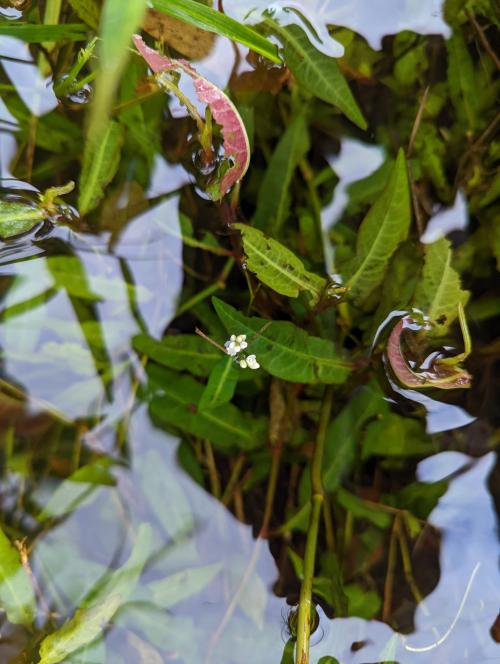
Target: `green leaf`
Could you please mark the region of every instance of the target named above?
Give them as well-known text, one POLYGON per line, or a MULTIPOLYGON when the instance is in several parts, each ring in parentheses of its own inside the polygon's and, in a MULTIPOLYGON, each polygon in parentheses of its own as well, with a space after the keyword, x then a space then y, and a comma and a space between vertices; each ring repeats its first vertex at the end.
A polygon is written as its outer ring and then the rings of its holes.
POLYGON ((326 280, 319 276, 306 270, 301 260, 291 251, 276 240, 269 238, 260 231, 248 225, 238 223, 233 225, 242 233, 244 252, 245 250, 247 268, 256 274, 259 280, 280 294, 290 297, 297 297, 301 291, 307 292, 310 297, 310 302, 313 307, 319 300, 326 287, 326 280))
POLYGON ((0 238, 7 238, 24 233, 30 230, 46 217, 46 211, 41 208, 35 207, 22 203, 11 201, 0 200, 0 238))
POLYGON ((6 612, 8 620, 12 623, 30 626, 36 617, 36 601, 31 581, 21 562, 18 550, 14 547, 0 528, 0 609, 6 612))
POLYGON ((447 41, 448 59, 448 82, 451 100, 459 118, 464 121, 469 129, 473 131, 477 126, 477 119, 479 92, 476 82, 476 75, 471 57, 459 28, 458 27, 447 41))
POLYGON ((349 616, 357 616, 366 620, 370 620, 376 617, 381 607, 381 599, 377 592, 367 590, 355 584, 348 584, 343 587, 348 599, 348 612, 349 616))
POLYGON ((414 300, 414 305, 425 313, 434 324, 429 334, 440 335, 445 333, 457 316, 459 303, 465 306, 470 292, 462 290, 459 275, 451 266, 452 254, 449 241, 443 238, 425 246, 425 262, 421 278, 416 290, 414 300))
POLYGON ((228 355, 227 357, 222 357, 210 373, 208 382, 202 394, 198 407, 200 411, 213 409, 231 401, 234 394, 240 373, 243 369, 237 370, 234 359, 228 355))
POLYGON ((138 334, 133 339, 133 344, 136 351, 149 357, 153 360, 171 369, 184 370, 198 376, 208 376, 220 361, 223 354, 197 335, 184 334, 180 335, 166 335, 160 342, 145 334, 138 334))
POLYGON ((148 371, 152 385, 159 387, 161 396, 154 396, 150 406, 152 415, 157 421, 209 440, 222 448, 230 448, 253 449, 261 446, 266 442, 267 420, 241 411, 230 403, 208 411, 196 411, 204 389, 202 385, 193 379, 159 367, 151 366, 148 371))
POLYGON ((144 523, 140 526, 137 536, 137 542, 128 560, 120 569, 105 576, 104 580, 91 592, 75 615, 57 631, 45 637, 40 648, 40 657, 39 664, 57 664, 64 661, 66 657, 76 650, 93 641, 101 634, 104 627, 113 617, 121 605, 125 603, 136 585, 151 551, 152 530, 150 526, 144 523))
POLYGON ((100 636, 104 629, 118 609, 121 603, 121 598, 117 594, 104 599, 101 603, 94 606, 77 610, 72 619, 61 628, 44 639, 41 646, 39 664, 58 664, 65 661, 68 656, 88 643, 91 643, 100 636))
POLYGON ((266 57, 273 62, 281 64, 275 45, 258 33, 254 29, 240 23, 220 12, 194 0, 151 0, 151 6, 155 9, 186 23, 228 38, 241 43, 258 53, 266 57))
POLYGON ((398 246, 407 236, 411 220, 410 198, 404 151, 400 149, 389 180, 382 194, 371 208, 362 222, 358 232, 356 256, 348 272, 349 277, 346 284, 349 290, 350 297, 358 304, 362 304, 382 281, 390 258, 398 246))
POLYGON ((378 527, 383 529, 389 527, 393 517, 386 511, 373 504, 366 502, 357 496, 349 492, 344 489, 340 488, 336 494, 337 501, 348 511, 355 517, 365 519, 378 527))
POLYGON ((328 56, 316 49, 309 40, 306 33, 297 25, 280 26, 272 20, 272 26, 284 43, 283 55, 288 66, 299 83, 312 94, 323 100, 337 107, 354 123, 362 129, 367 129, 367 124, 335 59, 328 56))
POLYGON ((104 458, 98 460, 94 463, 81 467, 62 482, 50 497, 38 517, 39 521, 45 521, 52 518, 57 518, 62 516, 75 510, 79 505, 93 494, 96 488, 103 486, 114 486, 115 481, 109 470, 110 461, 104 458))
POLYGON ((69 0, 69 3, 81 20, 95 30, 98 27, 100 15, 100 8, 96 0, 69 0))
POLYGON ((275 234, 277 234, 288 217, 290 209, 290 187, 294 171, 309 149, 309 139, 306 121, 306 114, 302 111, 291 121, 280 140, 270 160, 259 190, 257 201, 257 207, 253 221, 255 226, 275 234))
POLYGON ((340 355, 331 341, 311 336, 290 322, 284 321, 267 321, 258 317, 249 318, 241 314, 235 309, 214 297, 212 301, 220 319, 230 334, 247 334, 248 353, 255 354, 262 367, 272 375, 290 381, 304 383, 342 383, 347 377, 350 371, 350 366, 340 355), (268 324, 267 328, 261 329, 268 324))
POLYGON ((84 41, 87 36, 87 27, 83 24, 73 24, 41 25, 24 23, 0 22, 0 34, 18 39, 30 43, 37 43, 49 41, 67 40, 74 41, 84 41))
POLYGON ((358 443, 363 429, 368 421, 387 412, 389 407, 377 382, 373 381, 358 390, 348 403, 329 425, 326 433, 325 450, 323 460, 323 484, 326 491, 334 491, 339 487, 342 480, 350 471, 356 457, 358 443))
POLYGON ((222 562, 200 567, 188 568, 157 581, 150 583, 147 587, 157 605, 167 609, 184 600, 202 591, 205 587, 209 585, 222 568, 222 562))
POLYGON ((121 125, 115 121, 110 121, 102 134, 88 137, 84 152, 82 170, 80 175, 78 205, 81 214, 86 214, 95 208, 104 195, 104 190, 116 173, 119 165, 121 148, 123 141, 123 133, 121 125))
POLYGON ((419 421, 388 412, 368 425, 362 444, 362 458, 366 459, 372 456, 388 456, 403 457, 425 455, 432 453, 435 449, 430 438, 426 434, 423 424, 419 421))

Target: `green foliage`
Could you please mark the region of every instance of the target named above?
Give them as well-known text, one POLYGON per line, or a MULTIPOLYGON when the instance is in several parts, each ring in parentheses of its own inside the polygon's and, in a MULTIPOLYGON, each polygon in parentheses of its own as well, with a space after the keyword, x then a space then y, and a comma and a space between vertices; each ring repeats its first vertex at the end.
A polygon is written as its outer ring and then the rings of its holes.
POLYGON ((186 23, 220 35, 241 43, 272 61, 279 64, 281 62, 277 54, 275 46, 253 29, 234 20, 224 14, 213 9, 209 6, 193 0, 152 0, 152 7, 186 23))
POLYGON ((367 124, 335 59, 327 56, 318 50, 312 45, 304 31, 297 25, 279 26, 273 21, 272 26, 284 44, 283 54, 286 62, 297 80, 307 91, 321 99, 337 107, 354 123, 362 129, 366 129, 367 124))
POLYGON ((215 408, 231 401, 234 395, 241 369, 237 369, 233 358, 228 356, 220 359, 210 373, 209 378, 198 405, 199 410, 203 411, 215 408))
POLYGON ((6 536, 2 529, 0 529, 0 608, 6 613, 8 620, 12 623, 30 626, 35 619, 36 611, 36 601, 31 579, 22 564, 19 552, 6 536))
POLYGON ((69 3, 81 20, 95 30, 97 29, 99 23, 100 13, 100 7, 97 0, 69 0, 69 3))
POLYGON ((445 333, 458 314, 458 303, 465 305, 470 294, 461 288, 460 278, 451 265, 452 255, 449 241, 443 238, 425 246, 425 262, 421 278, 415 293, 414 304, 426 314, 434 325, 430 333, 441 335, 445 333))
POLYGON ((244 413, 232 404, 226 404, 220 407, 204 411, 197 409, 204 390, 202 385, 191 378, 159 367, 150 367, 147 372, 160 393, 152 399, 150 408, 152 414, 156 420, 169 426, 208 439, 223 449, 230 449, 237 447, 244 449, 252 449, 262 446, 265 440, 266 428, 266 419, 261 417, 256 418, 248 413, 244 413))
POLYGON ((313 273, 306 270, 299 258, 283 245, 275 240, 267 237, 260 231, 247 225, 235 223, 234 227, 241 231, 243 242, 243 246, 246 256, 246 267, 254 273, 260 281, 282 295, 290 297, 298 297, 300 292, 304 291, 309 295, 311 306, 317 304, 326 287, 326 280, 313 273))
POLYGON ((201 567, 188 568, 169 576, 159 581, 155 581, 148 585, 148 589, 151 593, 156 603, 166 609, 167 609, 188 598, 198 593, 211 583, 216 576, 222 569, 221 563, 214 564, 201 567))
POLYGON ((272 375, 285 380, 306 383, 342 383, 347 377, 350 371, 349 365, 338 352, 332 342, 316 337, 308 335, 305 331, 289 322, 283 321, 273 321, 268 325, 269 321, 257 317, 247 318, 232 307, 214 297, 213 303, 219 317, 229 333, 246 334, 250 352, 255 354, 262 367, 272 375))
POLYGON ((199 336, 185 334, 177 336, 165 336, 160 342, 145 334, 139 334, 132 339, 136 351, 171 369, 184 370, 198 376, 207 376, 215 369, 221 358, 221 353, 199 336))
POLYGON ((447 42, 448 56, 448 80, 451 100, 454 106, 459 119, 464 121, 467 127, 470 131, 474 131, 477 126, 477 114, 478 110, 477 105, 479 94, 476 84, 476 78, 473 65, 472 60, 460 30, 456 30, 447 42))
POLYGON ((362 442, 362 458, 366 459, 374 455, 391 457, 421 456, 433 453, 433 444, 426 435, 422 422, 399 416, 395 413, 387 412, 368 425, 362 442))
POLYGON ((38 43, 55 40, 60 40, 81 41, 86 39, 87 27, 83 24, 41 25, 22 23, 4 22, 0 22, 0 34, 25 41, 31 43, 38 43))
POLYGON ((46 212, 42 209, 21 203, 6 201, 0 201, 0 239, 8 238, 28 231, 38 224, 46 217, 46 212))
POLYGON ((349 294, 355 303, 362 304, 382 281, 386 270, 388 261, 398 246, 407 236, 411 219, 409 188, 404 153, 400 150, 391 175, 383 192, 363 220, 358 233, 356 255, 355 260, 345 269, 349 275, 346 285, 349 290, 349 294))
POLYGON ((305 112, 300 112, 291 122, 281 138, 272 156, 260 187, 257 202, 257 207, 253 222, 259 228, 266 228, 273 234, 277 234, 287 220, 290 210, 290 187, 295 170, 309 149, 309 140, 305 112))
POLYGON ((104 195, 104 190, 116 173, 119 165, 121 148, 123 141, 123 131, 121 125, 115 121, 110 121, 103 132, 89 135, 85 149, 79 185, 79 195, 78 204, 81 214, 86 214, 96 207, 104 195))

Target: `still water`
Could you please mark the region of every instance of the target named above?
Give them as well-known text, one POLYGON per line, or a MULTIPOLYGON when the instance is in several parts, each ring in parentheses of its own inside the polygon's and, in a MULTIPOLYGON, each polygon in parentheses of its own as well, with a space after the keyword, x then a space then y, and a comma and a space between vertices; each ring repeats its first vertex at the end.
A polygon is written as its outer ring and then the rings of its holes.
MULTIPOLYGON (((9 425, 1 430, 4 438, 0 487, 0 509, 11 532, 37 532, 30 562, 37 586, 38 629, 50 615, 69 616, 106 573, 127 561, 139 523, 152 523, 154 547, 138 586, 105 635, 67 662, 127 662, 213 664, 279 663, 288 637, 286 621, 291 605, 275 592, 280 573, 267 541, 255 539, 255 528, 243 524, 184 471, 181 440, 154 427, 140 395, 144 377, 144 365, 132 346, 133 336, 144 331, 159 339, 175 317, 184 277, 183 249, 178 190, 193 181, 189 173, 158 155, 145 196, 126 186, 103 212, 100 234, 46 223, 0 248, 0 324, 2 408, 9 425), (100 467, 99 483, 92 474, 64 482, 57 480, 82 466, 100 467), (41 511, 60 520, 58 526, 40 530, 32 515, 41 511), (74 441, 71 458, 65 451, 69 439, 74 441)), ((377 620, 330 617, 319 607, 320 623, 312 638, 312 662, 329 655, 343 664, 469 662, 473 664, 500 661, 500 649, 493 628, 498 615, 500 576, 497 562, 499 522, 489 487, 497 456, 491 451, 479 456, 450 451, 431 455, 416 465, 415 479, 424 484, 447 480, 447 487, 428 519, 428 528, 434 532, 432 546, 423 539, 422 565, 434 569, 434 586, 420 603, 403 606, 400 632, 377 620)), ((373 48, 379 49, 383 36, 405 30, 450 37, 437 1, 275 2, 225 2, 229 15, 255 24, 266 10, 283 23, 310 21, 325 53, 339 57, 344 48, 326 32, 327 23, 348 27, 363 35, 373 48)), ((322 211, 327 273, 331 271, 334 252, 326 237, 349 203, 350 186, 379 169, 385 158, 383 147, 345 137, 337 153, 324 156, 339 180, 331 204, 322 211)), ((58 104, 49 79, 43 79, 24 44, 0 36, 0 60, 3 71, 33 115, 41 118, 58 104)), ((429 434, 478 425, 477 419, 462 407, 394 386, 393 401, 422 405, 429 434)), ((37 188, 11 177, 10 166, 18 147, 16 121, 0 99, 0 162, 3 193, 32 200, 37 188)), ((223 88, 228 82, 236 57, 232 44, 218 37, 210 54, 197 66, 202 73, 223 88)), ((466 202, 459 192, 452 209, 436 210, 422 242, 467 226, 466 202)), ((15 661, 32 637, 24 628, 12 626, 0 617, 0 662, 15 661)))

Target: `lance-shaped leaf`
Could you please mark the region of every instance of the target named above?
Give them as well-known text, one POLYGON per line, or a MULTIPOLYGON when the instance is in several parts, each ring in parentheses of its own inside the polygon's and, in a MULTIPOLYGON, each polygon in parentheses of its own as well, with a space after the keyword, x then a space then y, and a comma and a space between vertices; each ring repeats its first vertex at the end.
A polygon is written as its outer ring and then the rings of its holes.
MULTIPOLYGON (((225 159, 230 163, 229 169, 225 172, 220 181, 209 191, 217 201, 228 192, 234 184, 242 178, 248 168, 250 157, 250 149, 247 135, 244 124, 236 108, 229 98, 219 88, 199 74, 186 60, 174 60, 160 54, 153 49, 147 46, 139 35, 134 35, 134 42, 141 55, 146 61, 153 72, 158 73, 174 69, 181 70, 192 78, 194 86, 198 99, 209 107, 216 122, 221 126, 225 159)), ((162 79, 158 79, 160 84, 162 79)))
POLYGON ((234 359, 229 356, 221 358, 210 374, 208 382, 202 394, 198 407, 200 411, 213 409, 231 401, 234 394, 239 376, 239 372, 243 370, 236 367, 234 359))
POLYGON ((157 366, 150 366, 148 370, 150 386, 159 394, 152 399, 150 407, 153 417, 159 422, 170 427, 184 431, 200 437, 208 439, 221 448, 231 448, 252 449, 262 446, 266 440, 267 426, 267 419, 243 412, 230 403, 207 411, 197 410, 204 389, 203 385, 191 378, 157 366))
POLYGON ((7 238, 27 232, 42 221, 48 215, 44 209, 15 201, 0 201, 0 238, 7 238))
POLYGON ((425 262, 421 278, 416 290, 414 300, 415 306, 423 311, 430 319, 433 324, 430 334, 437 336, 445 334, 451 324, 457 316, 459 303, 465 305, 469 297, 469 292, 462 289, 459 276, 451 265, 452 254, 449 241, 444 238, 425 246, 425 262))
POLYGON ((309 40, 307 34, 297 25, 280 26, 274 21, 269 20, 273 28, 283 42, 284 46, 283 53, 286 63, 299 83, 308 91, 319 98, 338 107, 348 118, 362 129, 366 129, 367 124, 335 59, 328 56, 316 49, 309 40))
POLYGON ((290 208, 290 187, 295 170, 309 149, 309 139, 305 113, 303 112, 293 119, 282 136, 271 158, 258 192, 257 207, 253 222, 255 226, 277 234, 288 217, 290 208))
POLYGON ((0 609, 5 612, 9 621, 15 624, 31 625, 35 617, 36 611, 36 601, 32 585, 29 577, 21 563, 19 552, 11 543, 0 528, 0 609))
POLYGON ((260 231, 250 226, 243 224, 233 224, 242 234, 247 268, 256 274, 259 280, 280 294, 290 297, 297 297, 303 290, 309 295, 312 306, 317 303, 326 287, 326 279, 306 270, 302 262, 296 255, 283 245, 275 240, 267 237, 260 231))
POLYGON ((404 152, 400 149, 389 180, 382 194, 371 208, 361 224, 358 234, 356 256, 351 266, 347 270, 349 277, 346 284, 351 298, 358 304, 362 304, 382 281, 390 259, 400 242, 406 239, 411 221, 411 213, 408 180, 404 152))
POLYGON ((221 359, 221 352, 216 349, 199 336, 185 334, 174 336, 168 335, 159 341, 143 333, 134 337, 133 344, 136 351, 149 357, 160 364, 172 369, 185 370, 197 376, 208 376, 221 359))
POLYGON ((139 529, 135 546, 128 560, 119 570, 109 573, 89 595, 71 619, 55 632, 45 637, 40 648, 40 657, 39 664, 58 664, 65 661, 70 654, 93 641, 101 634, 104 627, 113 617, 121 605, 125 603, 136 585, 145 564, 151 552, 152 531, 150 525, 143 523, 139 529))
POLYGON ((343 359, 331 341, 308 335, 305 331, 287 321, 269 321, 256 317, 249 318, 239 313, 236 309, 214 297, 213 304, 220 319, 228 331, 247 335, 248 352, 256 355, 258 361, 264 369, 274 376, 290 381, 302 383, 342 383, 347 377, 352 367, 343 359))

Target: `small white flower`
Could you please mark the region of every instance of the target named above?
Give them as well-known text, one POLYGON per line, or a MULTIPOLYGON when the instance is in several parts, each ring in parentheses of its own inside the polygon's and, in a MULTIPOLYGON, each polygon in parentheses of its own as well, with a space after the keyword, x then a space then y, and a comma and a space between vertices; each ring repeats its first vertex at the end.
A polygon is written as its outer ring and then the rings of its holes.
POLYGON ((228 355, 233 356, 237 355, 240 349, 235 342, 235 341, 230 340, 232 341, 226 341, 224 345, 228 354, 228 355))
POLYGON ((240 345, 240 349, 243 350, 247 348, 248 344, 246 341, 241 341, 239 345, 240 345))
POLYGON ((243 368, 247 368, 247 361, 244 359, 240 359, 239 362, 240 367, 243 368))
POLYGON ((254 354, 250 355, 246 358, 246 363, 249 368, 252 369, 256 370, 256 369, 260 368, 260 364, 257 361, 256 357, 254 354))
POLYGON ((245 334, 241 334, 236 337, 237 344, 241 344, 246 341, 246 336, 245 334))

